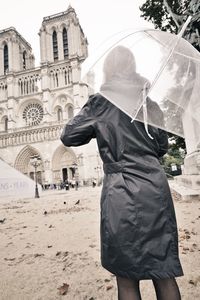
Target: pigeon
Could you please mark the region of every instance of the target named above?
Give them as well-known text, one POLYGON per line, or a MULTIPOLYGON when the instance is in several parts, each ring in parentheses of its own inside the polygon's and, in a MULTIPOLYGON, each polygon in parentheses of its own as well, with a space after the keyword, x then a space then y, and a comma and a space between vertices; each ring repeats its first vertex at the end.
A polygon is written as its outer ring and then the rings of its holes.
POLYGON ((0 223, 2 223, 3 224, 6 219, 6 218, 2 219, 1 218, 0 223))
POLYGON ((76 205, 80 203, 80 200, 79 200, 74 204, 76 205))
POLYGON ((47 215, 47 211, 44 211, 44 215, 47 215))

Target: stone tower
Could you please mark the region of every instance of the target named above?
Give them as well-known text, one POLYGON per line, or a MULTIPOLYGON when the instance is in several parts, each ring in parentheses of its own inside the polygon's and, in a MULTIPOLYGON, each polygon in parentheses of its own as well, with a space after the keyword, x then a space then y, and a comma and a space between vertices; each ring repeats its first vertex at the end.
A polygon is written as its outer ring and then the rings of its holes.
POLYGON ((40 157, 41 163, 38 172, 39 181, 44 184, 59 183, 74 176, 75 171, 81 182, 88 181, 97 176, 96 171, 99 164, 99 158, 95 142, 79 148, 65 148, 60 141, 60 134, 65 124, 80 108, 88 100, 88 87, 80 81, 81 75, 81 65, 87 56, 87 40, 79 23, 75 10, 70 5, 67 10, 44 18, 39 32, 40 44, 40 66, 35 68, 31 45, 12 27, 0 31, 0 152, 0 158, 23 173, 33 178, 34 170, 31 164, 31 158, 34 154, 40 157))
POLYGON ((35 64, 35 60, 33 55, 32 53, 32 49, 30 45, 17 31, 14 27, 10 27, 10 28, 3 30, 0 31, 0 45, 1 43, 0 52, 0 76, 13 72, 17 72, 22 71, 28 69, 34 68, 35 64))

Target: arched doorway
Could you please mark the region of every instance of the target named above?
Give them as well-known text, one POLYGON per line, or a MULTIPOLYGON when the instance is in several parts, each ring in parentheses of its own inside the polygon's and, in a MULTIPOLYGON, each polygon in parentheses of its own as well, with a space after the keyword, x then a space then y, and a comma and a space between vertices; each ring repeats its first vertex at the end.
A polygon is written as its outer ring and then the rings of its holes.
POLYGON ((62 145, 58 147, 54 153, 52 161, 52 167, 54 182, 57 183, 63 182, 67 180, 71 180, 74 176, 75 172, 75 165, 77 169, 77 159, 75 154, 72 149, 65 147, 62 145))
POLYGON ((27 145, 21 150, 17 157, 15 161, 14 167, 22 173, 29 176, 31 179, 35 180, 35 170, 33 166, 31 164, 31 157, 33 156, 37 156, 40 158, 41 162, 42 163, 38 166, 36 171, 37 175, 37 179, 38 183, 42 184, 44 177, 43 179, 44 170, 42 158, 40 154, 34 147, 27 145))
POLYGON ((68 180, 68 169, 66 168, 62 168, 62 181, 64 182, 68 180))

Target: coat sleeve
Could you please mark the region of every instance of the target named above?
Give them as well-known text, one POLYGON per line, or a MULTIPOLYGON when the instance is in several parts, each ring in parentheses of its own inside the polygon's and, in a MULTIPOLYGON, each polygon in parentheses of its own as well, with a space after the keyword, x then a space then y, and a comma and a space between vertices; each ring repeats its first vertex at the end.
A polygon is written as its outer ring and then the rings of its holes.
POLYGON ((88 143, 91 139, 96 137, 94 128, 95 120, 94 116, 93 116, 91 104, 91 99, 88 100, 88 101, 83 107, 79 113, 66 124, 63 130, 60 138, 62 142, 65 146, 78 146, 83 145, 88 143))

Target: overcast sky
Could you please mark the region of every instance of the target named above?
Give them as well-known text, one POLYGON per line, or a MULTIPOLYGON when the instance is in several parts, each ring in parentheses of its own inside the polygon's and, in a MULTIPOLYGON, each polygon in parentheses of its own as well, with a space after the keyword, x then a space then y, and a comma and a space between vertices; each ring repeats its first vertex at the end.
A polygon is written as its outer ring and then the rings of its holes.
POLYGON ((68 1, 64 0, 36 0, 32 1, 22 0, 6 0, 1 3, 0 16, 0 29, 2 30, 11 26, 15 27, 20 34, 31 44, 36 60, 36 65, 39 65, 40 58, 39 55, 39 37, 38 33, 43 19, 43 17, 58 13, 66 10, 69 4, 74 8, 76 12, 83 30, 89 42, 89 54, 94 49, 104 40, 111 35, 115 33, 129 28, 152 27, 152 23, 147 23, 144 19, 140 17, 141 13, 138 7, 147 1, 143 0, 75 0, 68 1))

